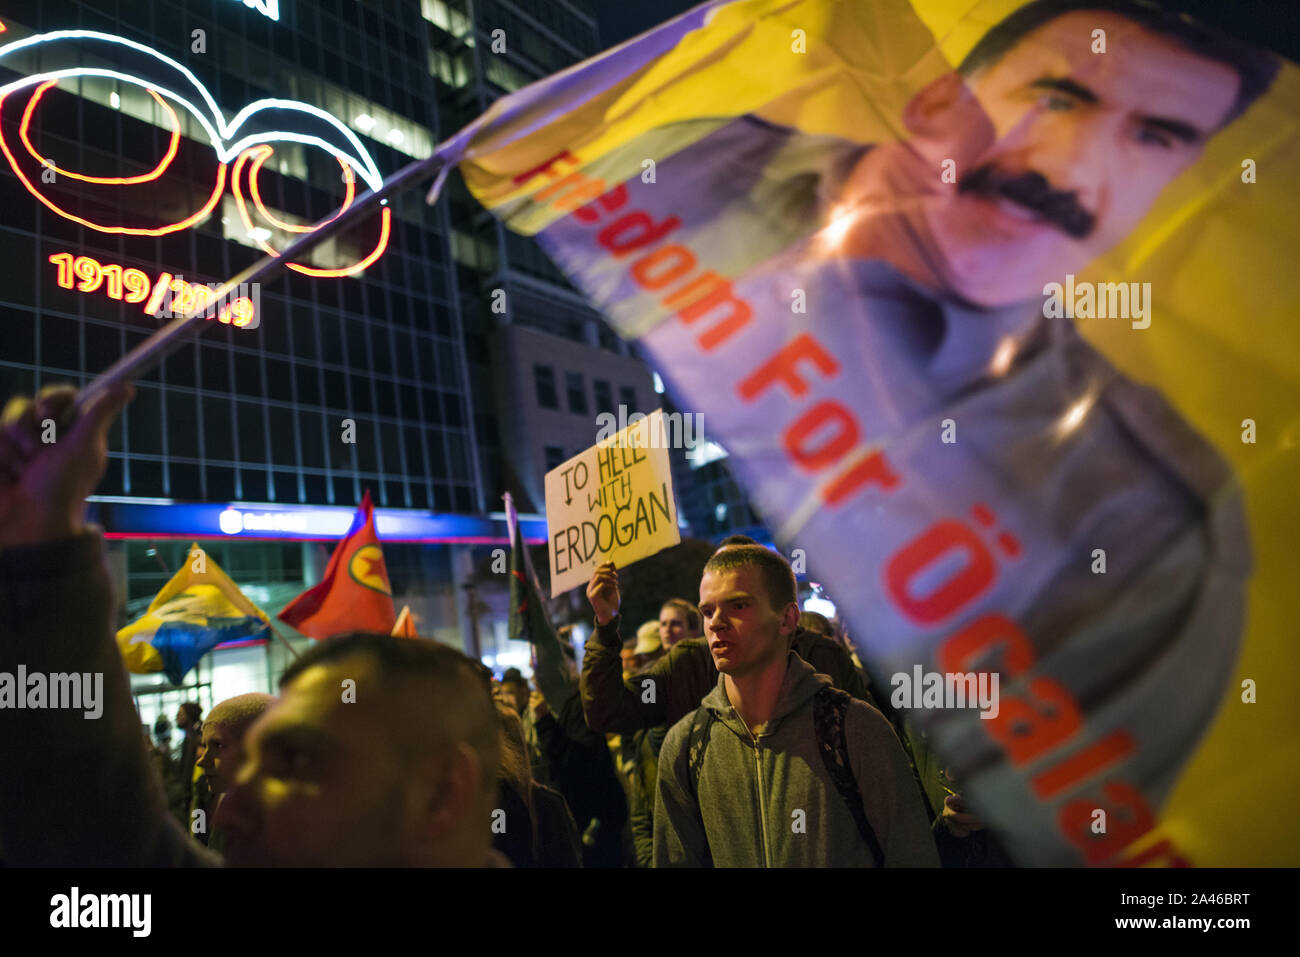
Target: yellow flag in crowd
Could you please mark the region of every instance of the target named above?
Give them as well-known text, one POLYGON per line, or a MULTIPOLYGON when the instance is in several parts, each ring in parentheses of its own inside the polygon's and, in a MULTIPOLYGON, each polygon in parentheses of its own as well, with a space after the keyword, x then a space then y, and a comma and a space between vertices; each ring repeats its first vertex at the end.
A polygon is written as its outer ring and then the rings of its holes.
POLYGON ((236 585, 204 550, 193 544, 182 567, 156 596, 143 616, 117 632, 116 639, 128 671, 135 673, 165 672, 173 684, 179 684, 203 655, 221 643, 244 639, 266 637, 269 617, 242 594, 236 585))

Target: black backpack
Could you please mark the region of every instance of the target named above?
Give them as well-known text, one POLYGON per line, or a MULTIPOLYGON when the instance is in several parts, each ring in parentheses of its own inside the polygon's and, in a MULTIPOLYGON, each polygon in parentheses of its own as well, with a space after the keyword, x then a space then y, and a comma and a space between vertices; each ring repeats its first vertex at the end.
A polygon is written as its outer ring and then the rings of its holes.
MULTIPOLYGON (((870 851, 877 867, 884 866, 884 854, 864 811, 861 793, 849 759, 845 728, 845 718, 851 695, 825 684, 815 694, 813 700, 814 729, 824 765, 836 788, 846 803, 860 834, 870 851)), ((690 793, 698 803, 698 782, 711 729, 716 719, 711 709, 701 705, 693 714, 687 745, 690 793)))

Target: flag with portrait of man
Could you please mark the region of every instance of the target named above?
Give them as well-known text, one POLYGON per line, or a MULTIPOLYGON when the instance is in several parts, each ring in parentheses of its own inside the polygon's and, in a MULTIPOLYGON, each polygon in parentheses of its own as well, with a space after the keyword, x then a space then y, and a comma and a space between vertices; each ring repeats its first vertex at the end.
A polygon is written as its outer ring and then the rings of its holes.
POLYGON ((700 411, 783 552, 798 547, 845 617, 878 688, 896 689, 899 674, 999 672, 1001 700, 996 718, 968 708, 913 707, 908 717, 1019 864, 1283 862, 1297 851, 1245 822, 1286 816, 1300 767, 1289 741, 1296 707, 1255 692, 1254 681, 1300 667, 1286 624, 1299 613, 1291 545, 1300 529, 1294 494, 1300 347, 1289 305, 1296 301, 1300 72, 1221 17, 1213 24, 1184 14, 1175 1, 1101 0, 717 0, 502 100, 443 147, 476 197, 514 230, 533 237, 657 369, 678 409, 700 411))

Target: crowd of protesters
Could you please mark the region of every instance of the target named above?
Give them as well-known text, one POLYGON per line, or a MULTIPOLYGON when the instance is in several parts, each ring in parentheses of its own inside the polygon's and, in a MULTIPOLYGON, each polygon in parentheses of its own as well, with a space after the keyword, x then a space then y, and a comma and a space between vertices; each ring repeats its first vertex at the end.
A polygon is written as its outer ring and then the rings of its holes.
POLYGON ((0 861, 8 865, 201 865, 621 867, 738 866, 975 866, 1009 864, 918 735, 872 688, 837 622, 799 610, 796 577, 782 556, 741 535, 723 541, 704 566, 697 596, 663 595, 659 618, 633 629, 622 620, 618 569, 599 565, 586 588, 595 626, 580 660, 564 629, 534 642, 532 682, 515 668, 496 680, 485 666, 439 643, 358 632, 316 643, 283 674, 279 695, 245 694, 217 703, 205 717, 192 702, 175 714, 182 738, 177 758, 143 734, 111 628, 112 591, 98 531, 84 523, 84 502, 104 472, 107 431, 129 397, 129 389, 106 392, 73 419, 70 388, 9 402, 0 437, 0 672, 103 673, 105 710, 98 721, 65 709, 0 711, 0 861), (57 443, 39 443, 40 422, 67 423, 57 443))

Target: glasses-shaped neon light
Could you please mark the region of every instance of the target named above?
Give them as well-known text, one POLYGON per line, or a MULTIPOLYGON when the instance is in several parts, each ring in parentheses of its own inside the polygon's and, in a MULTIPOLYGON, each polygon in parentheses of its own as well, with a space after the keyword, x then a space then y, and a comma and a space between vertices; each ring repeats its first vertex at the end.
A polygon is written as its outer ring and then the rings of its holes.
MULTIPOLYGON (((249 189, 257 215, 276 228, 297 234, 319 227, 290 225, 271 215, 262 200, 257 180, 262 164, 274 153, 274 142, 295 142, 325 150, 335 157, 343 168, 347 192, 342 206, 329 221, 335 219, 354 201, 356 175, 373 191, 383 183, 373 160, 353 132, 331 115, 310 105, 288 100, 263 100, 247 105, 229 123, 206 88, 189 69, 146 46, 117 36, 89 31, 55 31, 0 46, 0 66, 15 68, 18 54, 39 49, 40 63, 51 67, 0 86, 0 111, 10 94, 33 87, 19 125, 19 139, 28 156, 38 165, 91 186, 144 188, 164 175, 177 155, 182 124, 173 104, 189 112, 208 136, 218 162, 215 187, 199 209, 176 222, 146 227, 94 222, 54 203, 27 173, 0 126, 0 148, 22 185, 40 202, 58 215, 100 232, 157 237, 188 228, 210 216, 223 193, 229 164, 234 163, 231 179, 240 218, 251 234, 255 228, 240 178, 246 169, 249 189), (43 95, 63 77, 99 76, 143 87, 163 107, 172 130, 168 149, 154 170, 131 177, 98 177, 61 169, 37 151, 30 138, 30 126, 43 95), (134 73, 78 65, 107 57, 133 60, 134 73)), ((315 277, 335 277, 357 274, 375 262, 386 248, 391 232, 391 208, 380 210, 380 236, 372 252, 348 267, 325 269, 289 262, 290 269, 315 277)), ((257 238, 253 238, 268 254, 280 254, 263 239, 257 238)))

